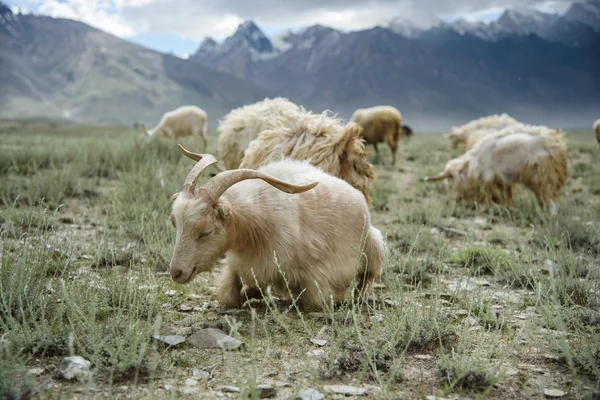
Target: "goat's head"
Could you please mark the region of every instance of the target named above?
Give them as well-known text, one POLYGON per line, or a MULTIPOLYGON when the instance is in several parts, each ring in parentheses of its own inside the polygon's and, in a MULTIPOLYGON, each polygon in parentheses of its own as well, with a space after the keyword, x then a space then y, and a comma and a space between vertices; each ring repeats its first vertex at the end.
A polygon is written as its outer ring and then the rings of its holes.
POLYGON ((470 163, 470 159, 463 157, 458 157, 447 162, 443 172, 436 176, 432 177, 426 177, 423 179, 427 182, 430 182, 444 180, 453 180, 456 182, 462 182, 466 176, 466 173, 470 163))
POLYGON ((367 153, 364 150, 364 143, 360 138, 362 131, 362 127, 354 122, 349 122, 336 138, 335 153, 339 160, 340 172, 339 176, 364 194, 370 206, 371 205, 370 192, 371 185, 375 178, 372 165, 368 162, 366 157, 367 153))
POLYGON ((466 141, 466 136, 465 132, 461 129, 456 127, 452 127, 450 131, 450 133, 443 135, 446 137, 450 139, 452 145, 452 149, 456 149, 460 143, 465 143, 466 141))
POLYGON ((278 189, 288 193, 300 193, 316 187, 317 183, 299 186, 290 184, 258 171, 247 169, 240 169, 221 172, 197 189, 196 184, 202 171, 218 161, 211 155, 191 153, 179 145, 180 151, 197 162, 188 175, 181 191, 173 195, 174 202, 171 215, 171 222, 176 230, 176 241, 173 255, 170 265, 171 278, 178 283, 189 283, 198 272, 211 271, 218 258, 227 251, 228 241, 227 222, 234 212, 230 203, 220 198, 226 190, 238 182, 249 179, 261 179, 278 189))

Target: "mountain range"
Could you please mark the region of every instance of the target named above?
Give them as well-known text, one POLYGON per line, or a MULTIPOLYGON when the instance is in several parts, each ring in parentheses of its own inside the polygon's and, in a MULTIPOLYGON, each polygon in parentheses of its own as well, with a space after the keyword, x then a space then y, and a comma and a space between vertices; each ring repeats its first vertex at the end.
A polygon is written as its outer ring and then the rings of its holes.
POLYGON ((252 83, 173 56, 146 49, 76 21, 31 15, 14 15, 8 7, 0 3, 0 96, 0 116, 18 118, 42 118, 104 124, 129 124, 142 121, 151 126, 158 122, 163 113, 183 104, 198 104, 208 112, 210 126, 216 126, 217 119, 210 116, 221 116, 233 108, 262 99, 270 93, 252 83))
POLYGON ((526 121, 561 126, 588 126, 600 113, 600 0, 589 0, 581 3, 573 3, 563 16, 526 9, 506 10, 496 21, 489 23, 476 23, 460 20, 450 23, 441 22, 428 28, 420 28, 406 20, 395 19, 386 25, 355 32, 344 32, 318 25, 268 38, 252 20, 242 23, 233 35, 219 44, 209 38, 205 39, 190 60, 219 71, 230 73, 316 110, 331 109, 347 118, 355 108, 379 104, 389 104, 399 107, 408 122, 427 129, 447 128, 448 124, 498 112, 508 112, 526 121))
POLYGON ((506 112, 524 121, 562 127, 588 127, 600 114, 600 0, 588 0, 572 4, 563 15, 553 15, 526 9, 508 9, 494 22, 478 23, 462 20, 443 22, 424 28, 400 18, 370 29, 348 32, 317 25, 269 37, 252 21, 243 22, 234 34, 221 42, 205 37, 196 53, 187 60, 143 48, 76 21, 33 15, 14 14, 0 1, 0 117, 67 119, 81 122, 127 124, 142 122, 152 126, 164 112, 183 104, 197 104, 209 113, 209 127, 214 128, 218 119, 233 108, 269 97, 284 96, 314 111, 330 109, 347 119, 355 108, 388 103, 399 108, 408 124, 421 130, 438 130, 486 114, 506 112))

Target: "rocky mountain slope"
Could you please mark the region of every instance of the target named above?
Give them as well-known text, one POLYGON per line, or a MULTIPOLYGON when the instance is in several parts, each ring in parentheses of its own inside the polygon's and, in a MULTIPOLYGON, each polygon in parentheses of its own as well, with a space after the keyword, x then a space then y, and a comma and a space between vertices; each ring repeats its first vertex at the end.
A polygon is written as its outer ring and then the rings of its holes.
POLYGON ((471 24, 461 21, 451 24, 440 24, 425 30, 412 26, 378 27, 362 31, 345 33, 321 26, 312 26, 295 33, 288 32, 273 38, 267 38, 254 23, 246 22, 230 37, 220 44, 208 39, 190 59, 202 65, 246 79, 315 110, 333 109, 347 118, 356 107, 383 103, 397 105, 409 121, 433 129, 488 113, 507 112, 531 122, 543 122, 556 125, 587 126, 600 107, 600 33, 596 27, 576 19, 559 16, 520 10, 507 10, 496 22, 489 24, 471 24))
POLYGON ((151 125, 157 122, 164 112, 184 104, 195 104, 207 110, 210 126, 216 126, 217 119, 235 107, 262 99, 269 93, 255 85, 222 72, 199 66, 178 58, 146 49, 75 21, 30 15, 14 15, 9 8, 0 4, 0 116, 8 117, 64 119, 82 122, 125 124, 141 122, 151 125))

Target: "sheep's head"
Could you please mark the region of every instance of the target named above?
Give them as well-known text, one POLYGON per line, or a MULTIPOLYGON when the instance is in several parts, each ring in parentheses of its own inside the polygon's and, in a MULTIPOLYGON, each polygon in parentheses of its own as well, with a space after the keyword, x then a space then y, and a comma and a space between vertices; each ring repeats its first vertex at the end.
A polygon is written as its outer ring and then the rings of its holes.
POLYGON ((367 153, 364 150, 364 144, 360 138, 362 131, 362 127, 355 123, 351 122, 345 126, 336 139, 336 148, 335 153, 339 160, 340 170, 340 177, 362 192, 365 196, 369 205, 371 205, 370 191, 371 185, 375 178, 372 165, 368 162, 366 157, 367 153))
POLYGON ((171 222, 176 230, 176 242, 170 265, 171 278, 178 283, 189 283, 198 272, 211 271, 219 257, 224 254, 227 249, 229 236, 227 231, 228 221, 234 212, 230 203, 220 197, 228 188, 241 181, 248 179, 261 179, 275 187, 287 193, 300 193, 316 187, 317 183, 300 186, 290 184, 258 171, 242 169, 221 172, 211 179, 201 187, 196 189, 196 184, 201 173, 209 166, 218 162, 212 155, 191 153, 179 145, 180 151, 197 162, 188 175, 181 191, 173 195, 174 202, 171 215, 171 222))
POLYGON ((456 127, 452 127, 450 133, 445 135, 444 136, 450 139, 452 144, 452 149, 456 149, 457 148, 459 144, 463 143, 463 145, 466 141, 466 136, 465 132, 461 129, 456 127))

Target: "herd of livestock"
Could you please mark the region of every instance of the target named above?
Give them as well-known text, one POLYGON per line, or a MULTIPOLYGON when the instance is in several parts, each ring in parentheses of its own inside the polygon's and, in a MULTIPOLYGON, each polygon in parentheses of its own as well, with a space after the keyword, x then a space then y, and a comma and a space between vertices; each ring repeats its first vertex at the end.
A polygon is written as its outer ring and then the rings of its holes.
MULTIPOLYGON (((176 283, 188 283, 198 273, 211 270, 222 255, 226 255, 226 262, 217 285, 217 300, 226 307, 240 307, 247 299, 263 297, 269 285, 274 291, 291 295, 305 309, 320 309, 325 304, 336 304, 346 299, 369 295, 374 279, 380 276, 384 257, 384 240, 381 232, 371 225, 369 209, 371 205, 370 190, 375 178, 373 167, 367 160, 366 144, 373 144, 379 161, 377 143, 385 143, 391 148, 393 165, 400 139, 413 131, 402 125, 402 114, 392 106, 380 106, 356 110, 346 125, 328 111, 316 114, 283 98, 273 98, 233 110, 219 122, 219 163, 213 155, 190 152, 179 145, 180 151, 196 162, 186 179, 182 190, 174 195, 171 222, 176 230, 176 242, 169 272, 176 283), (200 174, 211 165, 220 171, 202 186, 196 187, 200 174)), ((567 181, 567 146, 563 133, 551 128, 524 124, 505 114, 480 118, 460 127, 454 127, 447 136, 455 149, 462 142, 467 152, 449 161, 440 174, 424 181, 447 180, 454 185, 459 199, 471 202, 511 204, 513 186, 520 182, 534 193, 541 207, 555 214, 561 189, 567 181)), ((150 135, 175 138, 191 135, 197 138, 199 147, 206 149, 206 113, 196 106, 184 106, 165 114, 157 126, 146 133, 150 135)), ((600 147, 600 119, 593 125, 600 147)))

